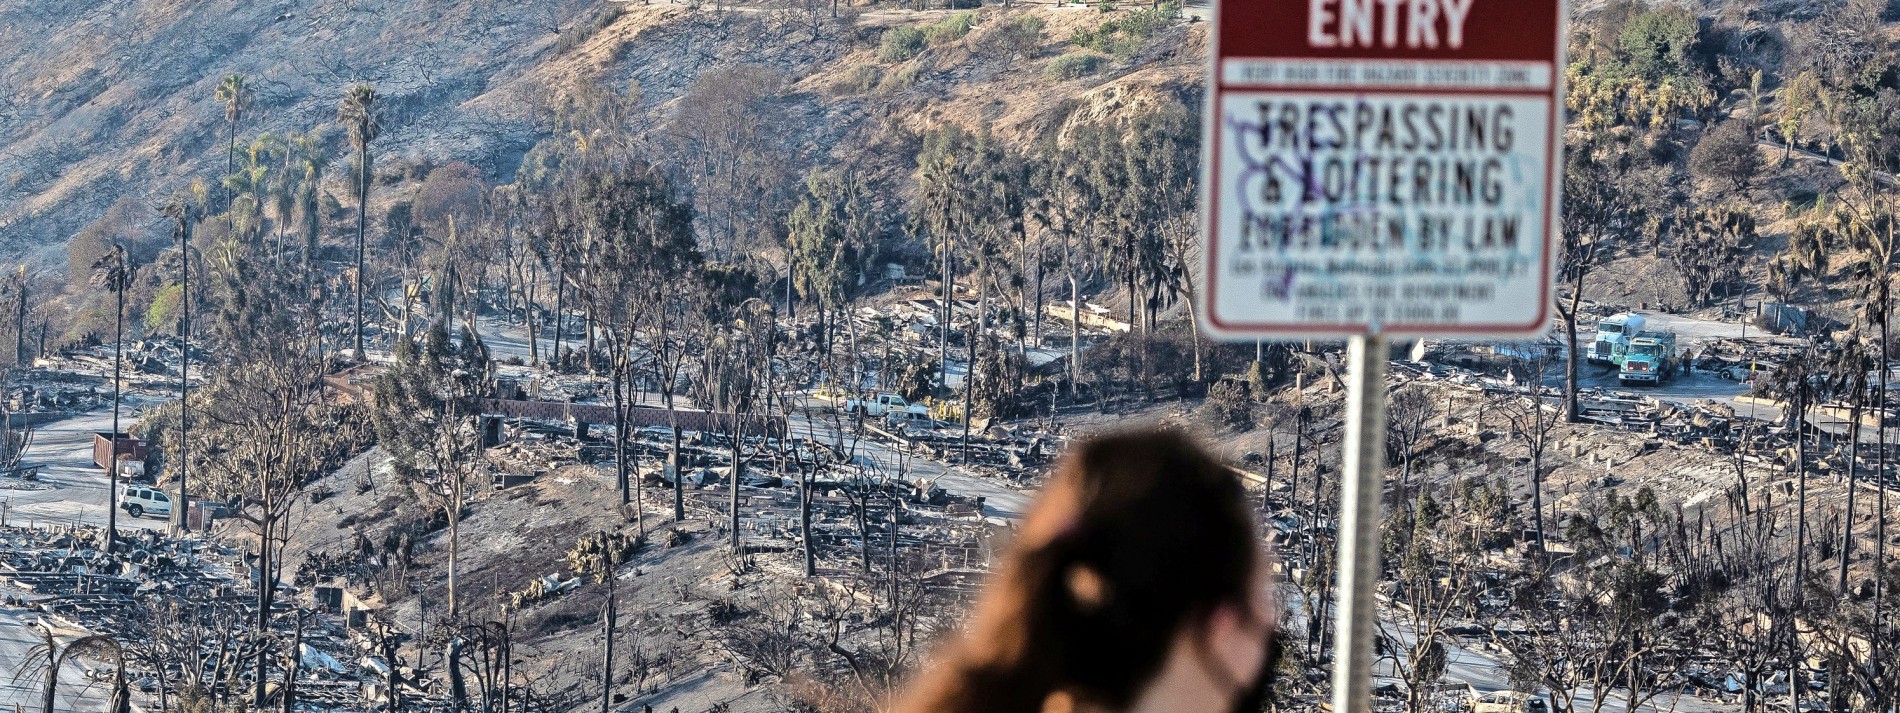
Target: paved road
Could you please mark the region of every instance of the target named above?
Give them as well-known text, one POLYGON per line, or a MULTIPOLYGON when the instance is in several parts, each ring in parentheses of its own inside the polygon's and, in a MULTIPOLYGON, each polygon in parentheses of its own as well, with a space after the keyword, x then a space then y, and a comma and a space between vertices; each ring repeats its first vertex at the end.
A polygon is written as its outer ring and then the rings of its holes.
MULTIPOLYGON (((520 359, 524 365, 531 362, 526 328, 518 324, 508 323, 494 317, 479 317, 478 324, 482 339, 495 359, 501 360, 513 357, 520 359)), ((544 324, 540 330, 538 350, 541 357, 547 358, 553 345, 553 335, 544 324)), ((574 342, 569 338, 563 338, 563 346, 571 346, 574 342)))
MULTIPOLYGON (((1620 383, 1615 368, 1585 363, 1580 368, 1579 385, 1583 389, 1602 388, 1684 404, 1712 401, 1732 407, 1737 415, 1772 423, 1778 422, 1784 417, 1781 407, 1749 398, 1753 390, 1750 385, 1703 372, 1684 371, 1667 383, 1657 386, 1625 386, 1620 383)), ((1706 343, 1722 339, 1746 339, 1763 343, 1788 340, 1738 322, 1727 322, 1654 312, 1637 311, 1648 319, 1649 329, 1674 331, 1678 335, 1680 349, 1700 351, 1706 343)), ((1819 428, 1835 435, 1847 435, 1851 424, 1845 419, 1818 409, 1810 414, 1809 421, 1819 428)), ((1558 367, 1546 375, 1546 385, 1562 389, 1564 372, 1558 367)), ((1579 347, 1584 347, 1594 335, 1594 325, 1580 325, 1579 347)), ((1880 435, 1873 427, 1862 427, 1861 442, 1876 443, 1880 435)))
MULTIPOLYGON (((109 405, 106 410, 93 412, 39 426, 23 458, 23 465, 40 466, 39 481, 47 488, 35 490, 0 489, 0 501, 6 504, 6 519, 9 524, 76 524, 105 527, 108 517, 108 474, 91 463, 93 433, 110 431, 112 419, 109 405)), ((120 528, 165 529, 165 520, 157 518, 132 518, 121 512, 117 521, 120 528)), ((130 406, 121 411, 121 429, 128 429, 137 421, 130 406)))
MULTIPOLYGON (((954 465, 904 454, 900 447, 871 437, 856 440, 857 454, 887 470, 904 469, 909 480, 930 479, 947 492, 984 499, 983 515, 993 518, 1018 519, 1025 515, 1035 496, 1034 491, 1012 487, 997 479, 980 476, 954 465)), ((838 443, 838 430, 825 422, 808 423, 802 418, 795 418, 790 428, 793 435, 828 444, 838 443)), ((848 450, 852 442, 847 434, 845 442, 848 450)))
MULTIPOLYGON (((0 711, 10 712, 16 710, 39 711, 42 679, 34 677, 38 672, 28 676, 16 676, 31 650, 42 641, 36 626, 36 614, 15 608, 0 606, 0 711)), ((85 678, 79 663, 73 662, 62 668, 55 708, 55 713, 100 713, 105 711, 109 691, 106 686, 94 683, 85 678)), ((64 636, 62 642, 69 641, 72 637, 64 636)), ((0 590, 2 594, 12 595, 9 591, 0 590)))
MULTIPOLYGON (((1732 401, 1735 397, 1749 392, 1749 385, 1703 373, 1683 372, 1669 382, 1656 386, 1622 386, 1615 368, 1584 363, 1580 365, 1579 388, 1600 388, 1625 391, 1670 401, 1689 402, 1701 400, 1732 401)), ((1639 311, 1648 321, 1647 329, 1654 331, 1672 331, 1677 334, 1679 349, 1700 352, 1705 344, 1715 340, 1744 338, 1766 342, 1773 340, 1773 336, 1738 322, 1726 322, 1653 312, 1639 311)), ((1578 347, 1586 350, 1595 334, 1595 324, 1579 325, 1578 347)), ((1546 376, 1547 383, 1561 387, 1564 377, 1563 370, 1559 368, 1546 376)))
MULTIPOLYGON (((46 424, 37 429, 22 463, 41 466, 39 480, 45 489, 33 490, 0 489, 0 502, 5 502, 9 525, 82 525, 104 527, 107 523, 107 473, 91 465, 92 433, 110 431, 112 418, 109 409, 46 424)), ((14 679, 31 648, 40 642, 35 613, 0 605, 0 712, 15 710, 16 705, 32 711, 39 710, 38 684, 23 677, 14 679)), ((60 713, 92 713, 105 710, 107 690, 86 680, 78 664, 68 664, 61 673, 61 690, 56 708, 60 713)), ((163 529, 166 521, 154 518, 135 519, 122 512, 117 523, 121 530, 137 528, 163 529)), ((129 407, 122 412, 121 428, 136 421, 129 407)), ((0 598, 20 593, 0 589, 0 598)))

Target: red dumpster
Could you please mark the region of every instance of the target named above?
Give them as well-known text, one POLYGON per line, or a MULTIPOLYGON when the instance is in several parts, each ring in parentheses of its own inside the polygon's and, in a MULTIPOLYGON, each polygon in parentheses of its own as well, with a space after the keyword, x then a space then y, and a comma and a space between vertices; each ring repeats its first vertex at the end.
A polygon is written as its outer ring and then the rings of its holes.
POLYGON ((114 456, 127 456, 133 460, 143 461, 146 455, 147 442, 122 432, 114 439, 114 434, 103 432, 94 432, 93 462, 95 466, 106 470, 115 460, 114 456), (116 450, 114 446, 116 439, 116 450))

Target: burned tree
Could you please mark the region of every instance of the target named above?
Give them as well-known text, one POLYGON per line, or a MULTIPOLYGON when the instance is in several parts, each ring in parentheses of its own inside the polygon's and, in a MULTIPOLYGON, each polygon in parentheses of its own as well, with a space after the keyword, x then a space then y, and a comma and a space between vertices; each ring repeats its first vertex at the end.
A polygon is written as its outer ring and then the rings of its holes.
POLYGON ((585 537, 566 555, 570 569, 607 587, 607 596, 602 611, 603 655, 600 678, 602 690, 600 703, 602 713, 608 713, 612 706, 612 687, 614 667, 614 646, 619 615, 617 593, 618 569, 632 558, 643 540, 641 536, 630 537, 622 533, 599 532, 585 537))
POLYGON ((1396 511, 1386 530, 1388 567, 1394 578, 1393 597, 1406 605, 1395 608, 1393 618, 1380 620, 1378 628, 1407 692, 1408 710, 1423 710, 1423 695, 1437 684, 1448 664, 1447 641, 1442 632, 1449 620, 1461 614, 1478 587, 1467 569, 1476 550, 1449 527, 1456 521, 1430 492, 1420 494, 1411 508, 1396 511))
POLYGON ((107 467, 109 477, 107 498, 108 516, 105 547, 108 552, 113 550, 117 534, 118 479, 120 467, 117 444, 121 435, 120 418, 123 383, 122 375, 124 340, 125 297, 134 275, 135 267, 130 261, 123 244, 116 244, 92 265, 91 283, 112 293, 114 297, 113 400, 111 436, 114 441, 107 467))
POLYGON ((1598 509, 1573 515, 1565 524, 1566 539, 1579 549, 1574 560, 1601 564, 1558 572, 1535 562, 1513 573, 1507 582, 1509 606, 1492 616, 1509 619, 1516 632, 1493 631, 1493 641, 1505 651, 1513 681, 1549 689, 1558 710, 1576 710, 1576 701, 1588 690, 1592 713, 1608 710, 1611 695, 1620 688, 1627 709, 1638 710, 1657 696, 1683 684, 1683 671, 1690 661, 1685 619, 1671 614, 1670 580, 1650 555, 1651 540, 1665 525, 1664 515, 1653 494, 1646 489, 1627 499, 1611 491, 1598 509))
POLYGON ((1741 277, 1740 257, 1753 246, 1757 238, 1755 220, 1746 209, 1730 206, 1718 207, 1702 207, 1684 211, 1672 221, 1669 238, 1663 243, 1663 252, 1677 270, 1683 280, 1686 294, 1691 305, 1706 305, 1715 300, 1718 288, 1724 290, 1741 277))
POLYGON ((370 84, 358 84, 347 90, 338 107, 337 119, 348 131, 350 143, 356 150, 355 174, 351 181, 357 204, 356 216, 355 269, 353 280, 355 291, 354 316, 354 358, 364 359, 363 303, 366 289, 365 280, 366 226, 369 195, 372 182, 372 167, 369 145, 380 135, 382 127, 375 110, 376 89, 370 84))
POLYGON ((1818 369, 1823 357, 1810 346, 1806 352, 1787 360, 1771 374, 1765 388, 1783 406, 1787 429, 1793 433, 1794 447, 1788 466, 1796 475, 1796 530, 1794 548, 1794 564, 1790 590, 1793 606, 1800 607, 1807 576, 1808 506, 1808 433, 1811 429, 1807 418, 1822 394, 1825 383, 1818 369))
MULTIPOLYGON (((1543 505, 1544 457, 1553 440, 1555 431, 1562 421, 1562 414, 1544 402, 1543 383, 1549 367, 1549 356, 1539 354, 1522 362, 1513 372, 1527 388, 1527 393, 1506 392, 1493 399, 1492 408, 1503 415, 1516 438, 1522 439, 1526 452, 1532 497, 1534 527, 1537 534, 1537 548, 1540 555, 1545 551, 1548 539, 1543 505)), ((1566 407, 1575 407, 1572 399, 1566 407)))
POLYGON ((29 648, 21 661, 21 670, 16 673, 16 680, 23 676, 29 680, 38 680, 42 683, 41 698, 43 713, 55 713, 60 669, 79 656, 109 660, 114 668, 109 683, 108 702, 105 710, 109 713, 131 713, 130 690, 126 674, 126 654, 116 638, 106 635, 87 635, 62 645, 50 629, 40 628, 40 641, 29 648))
POLYGON ((1595 140, 1567 150, 1563 190, 1562 243, 1559 254, 1559 278, 1568 285, 1569 294, 1558 301, 1558 311, 1563 321, 1567 348, 1564 414, 1566 420, 1576 422, 1580 419, 1577 402, 1579 360, 1581 356, 1577 343, 1578 318, 1587 276, 1602 260, 1606 259, 1619 241, 1634 234, 1641 226, 1642 205, 1626 192, 1627 180, 1636 160, 1630 147, 1614 139, 1595 140))
POLYGON ((558 187, 544 216, 543 245, 592 317, 608 328, 615 416, 615 454, 621 506, 632 506, 634 518, 644 533, 643 487, 636 494, 626 446, 629 399, 634 373, 637 330, 643 324, 653 324, 656 368, 663 373, 661 388, 669 408, 681 354, 673 350, 670 333, 676 323, 675 293, 689 286, 700 256, 693 240, 693 208, 674 199, 674 187, 660 168, 638 160, 616 170, 584 174, 558 187))
MULTIPOLYGON (((194 411, 199 414, 198 425, 191 433, 193 466, 209 492, 241 503, 235 516, 255 527, 258 581, 255 634, 265 644, 258 646, 255 698, 261 703, 275 598, 283 567, 280 554, 291 538, 288 517, 306 483, 335 465, 363 440, 361 416, 323 396, 323 365, 312 356, 314 335, 291 339, 246 339, 227 342, 231 350, 213 369, 205 385, 194 394, 194 411)), ((242 278, 244 259, 228 254, 221 270, 225 293, 243 298, 226 302, 219 321, 221 330, 248 324, 262 333, 315 335, 286 310, 273 304, 267 287, 242 278)))
POLYGON ((480 401, 490 390, 492 368, 487 349, 470 324, 465 326, 460 342, 451 341, 445 321, 436 320, 419 343, 409 338, 398 339, 394 366, 375 380, 372 419, 379 439, 399 474, 409 479, 430 504, 443 513, 449 529, 448 616, 453 621, 458 613, 457 583, 460 525, 471 489, 478 487, 481 463, 480 401))
POLYGON ((1424 385, 1412 384, 1395 389, 1388 400, 1386 411, 1390 423, 1387 429, 1388 460, 1397 460, 1400 464, 1400 481, 1401 489, 1409 485, 1417 449, 1427 433, 1427 425, 1437 414, 1437 402, 1425 389, 1424 385))

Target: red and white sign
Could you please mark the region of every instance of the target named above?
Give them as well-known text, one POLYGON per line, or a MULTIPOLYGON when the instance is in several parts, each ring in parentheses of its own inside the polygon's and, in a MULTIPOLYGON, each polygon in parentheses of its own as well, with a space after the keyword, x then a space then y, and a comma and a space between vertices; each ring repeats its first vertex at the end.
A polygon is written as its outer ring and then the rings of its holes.
POLYGON ((1398 336, 1511 336, 1539 334, 1547 328, 1558 234, 1562 131, 1562 0, 1218 0, 1216 10, 1203 162, 1207 242, 1200 316, 1210 333, 1232 339, 1339 336, 1377 332, 1398 336))

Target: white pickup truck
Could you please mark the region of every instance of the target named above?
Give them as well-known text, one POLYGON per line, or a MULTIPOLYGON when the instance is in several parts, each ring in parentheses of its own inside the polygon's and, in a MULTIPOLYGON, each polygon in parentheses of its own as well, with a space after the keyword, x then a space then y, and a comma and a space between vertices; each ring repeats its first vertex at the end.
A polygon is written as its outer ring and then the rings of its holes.
POLYGON ((895 413, 927 418, 929 414, 929 409, 920 404, 912 404, 900 395, 887 393, 880 393, 869 399, 852 399, 845 401, 843 409, 849 413, 865 416, 883 418, 895 413))

